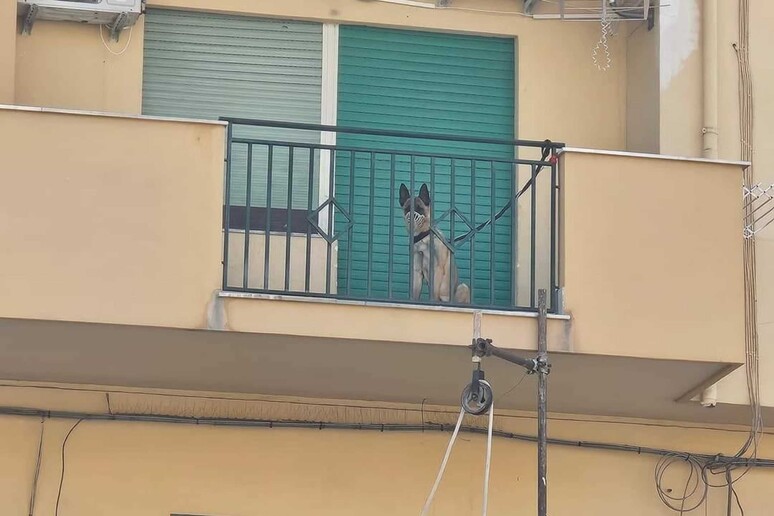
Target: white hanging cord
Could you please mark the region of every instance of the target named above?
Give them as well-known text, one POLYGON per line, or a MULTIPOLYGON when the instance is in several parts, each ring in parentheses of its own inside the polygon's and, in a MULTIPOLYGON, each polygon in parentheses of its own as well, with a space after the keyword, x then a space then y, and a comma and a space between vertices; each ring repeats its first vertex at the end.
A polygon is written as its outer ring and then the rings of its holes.
POLYGON ((593 50, 592 57, 594 63, 598 70, 602 71, 606 71, 610 69, 612 60, 609 49, 608 41, 608 37, 611 27, 611 22, 606 11, 603 14, 601 22, 601 35, 599 40, 593 50), (599 54, 605 54, 602 56, 599 54))
POLYGON ((487 446, 485 468, 483 500, 482 516, 487 516, 488 502, 489 483, 491 459, 492 439, 493 430, 494 402, 492 402, 489 411, 489 417, 487 439, 487 446))
POLYGON ((117 52, 111 49, 106 41, 104 37, 103 30, 103 25, 99 25, 99 30, 100 38, 104 46, 112 55, 117 56, 123 55, 128 49, 131 42, 133 30, 134 25, 130 27, 129 34, 127 41, 124 47, 121 51, 117 52))
POLYGON ((464 409, 461 409, 456 425, 446 450, 446 452, 442 462, 434 484, 421 512, 421 516, 426 516, 440 483, 444 473, 454 444, 460 429, 463 419, 465 413, 464 409))
MULTIPOLYGON (((422 509, 421 516, 426 516, 432 503, 445 471, 450 455, 463 421, 465 410, 461 409, 455 428, 451 437, 434 484, 422 509)), ((493 402, 489 409, 489 416, 487 436, 487 443, 485 467, 484 480, 483 497, 482 516, 486 516, 488 508, 488 498, 491 458, 491 453, 493 436, 494 408, 493 402)), ((484 379, 479 381, 491 387, 484 379)))

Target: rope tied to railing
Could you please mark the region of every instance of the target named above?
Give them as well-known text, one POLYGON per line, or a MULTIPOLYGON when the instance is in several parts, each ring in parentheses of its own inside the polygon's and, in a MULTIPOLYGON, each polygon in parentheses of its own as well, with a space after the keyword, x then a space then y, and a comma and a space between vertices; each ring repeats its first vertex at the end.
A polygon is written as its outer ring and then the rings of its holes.
POLYGON ((495 216, 480 224, 463 235, 453 239, 452 244, 464 243, 471 239, 479 232, 502 217, 525 192, 532 186, 538 175, 543 168, 545 162, 555 165, 558 159, 554 144, 551 140, 546 139, 541 149, 541 164, 537 165, 535 172, 513 198, 508 201, 498 212, 495 216))

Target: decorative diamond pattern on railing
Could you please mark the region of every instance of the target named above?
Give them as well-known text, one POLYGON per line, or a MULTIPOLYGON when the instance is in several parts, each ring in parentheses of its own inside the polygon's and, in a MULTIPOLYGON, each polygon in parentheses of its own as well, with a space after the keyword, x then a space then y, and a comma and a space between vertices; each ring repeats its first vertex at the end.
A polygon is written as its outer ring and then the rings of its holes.
POLYGON ((343 208, 335 198, 329 198, 307 216, 307 219, 313 228, 330 244, 341 238, 354 224, 349 212, 343 208), (333 220, 333 217, 337 210, 347 221, 345 225, 338 228, 340 230, 330 235, 319 226, 317 222, 319 214, 325 209, 329 210, 327 220, 333 220))

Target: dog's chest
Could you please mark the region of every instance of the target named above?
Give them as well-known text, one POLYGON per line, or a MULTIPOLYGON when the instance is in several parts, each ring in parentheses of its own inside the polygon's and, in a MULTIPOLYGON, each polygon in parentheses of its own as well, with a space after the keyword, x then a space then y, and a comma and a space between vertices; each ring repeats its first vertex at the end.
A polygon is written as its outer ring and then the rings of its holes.
MULTIPOLYGON (((415 255, 415 259, 419 259, 424 269, 428 268, 430 264, 431 255, 430 250, 430 237, 424 239, 419 242, 414 243, 413 251, 415 255)), ((435 251, 433 258, 436 263, 439 261, 438 253, 435 251)))

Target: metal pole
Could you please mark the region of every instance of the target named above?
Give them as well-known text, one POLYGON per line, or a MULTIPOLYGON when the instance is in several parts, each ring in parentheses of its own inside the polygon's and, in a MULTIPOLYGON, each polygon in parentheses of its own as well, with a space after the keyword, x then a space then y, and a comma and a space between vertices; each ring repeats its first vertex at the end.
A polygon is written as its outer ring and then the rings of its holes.
POLYGON ((540 289, 538 295, 538 361, 540 365, 537 372, 538 376, 538 473, 537 477, 538 485, 538 516, 547 516, 547 510, 547 392, 547 382, 548 370, 546 366, 547 362, 547 323, 546 290, 540 289))

